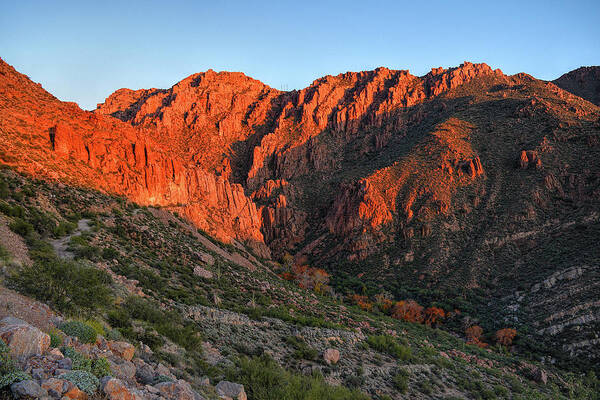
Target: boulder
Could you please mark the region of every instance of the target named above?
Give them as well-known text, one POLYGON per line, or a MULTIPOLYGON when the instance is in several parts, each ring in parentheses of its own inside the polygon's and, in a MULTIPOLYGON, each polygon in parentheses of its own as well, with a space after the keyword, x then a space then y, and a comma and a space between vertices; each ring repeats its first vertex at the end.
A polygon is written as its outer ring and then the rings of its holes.
POLYGON ((109 359, 108 361, 112 372, 116 378, 127 381, 133 381, 136 374, 136 368, 134 364, 130 361, 122 359, 115 359, 113 360, 109 359))
POLYGON ((163 382, 153 386, 158 389, 159 393, 164 397, 168 399, 175 400, 203 400, 204 398, 197 393, 192 390, 190 385, 186 381, 180 380, 176 382, 163 382))
POLYGON ((69 382, 61 379, 54 378, 50 378, 42 382, 41 387, 47 391, 50 397, 57 398, 61 398, 63 393, 70 387, 69 382))
POLYGON ((135 376, 138 381, 144 384, 149 384, 153 383, 156 377, 156 373, 151 366, 140 359, 135 359, 134 363, 136 367, 136 371, 135 376))
POLYGON ((227 381, 220 381, 215 388, 217 393, 219 396, 236 400, 248 400, 243 385, 227 381))
POLYGON ((193 271, 194 275, 199 276, 202 278, 207 279, 211 279, 213 278, 213 274, 211 271, 207 270, 206 269, 199 266, 195 266, 193 271))
POLYGON ((11 357, 23 360, 35 354, 42 354, 50 347, 50 337, 46 334, 22 320, 12 317, 6 317, 0 321, 0 338, 9 346, 11 357))
POLYGON ((337 364, 340 358, 340 354, 339 350, 330 348, 329 348, 324 352, 323 357, 324 361, 329 365, 332 365, 337 364))
POLYGON ((101 386, 101 390, 106 396, 110 400, 137 400, 139 397, 135 394, 131 392, 121 380, 114 378, 111 378, 103 381, 101 386))
POLYGON ((10 387, 12 393, 15 398, 22 398, 26 399, 31 398, 40 398, 48 396, 47 390, 43 389, 38 383, 33 380, 27 380, 16 383, 13 383, 10 387))
POLYGON ((84 392, 74 385, 72 385, 64 394, 62 398, 63 400, 67 399, 78 400, 84 400, 88 399, 88 395, 84 392))
POLYGON ((135 351, 135 347, 129 343, 121 341, 115 341, 110 343, 109 341, 108 346, 115 355, 128 361, 132 359, 135 351))

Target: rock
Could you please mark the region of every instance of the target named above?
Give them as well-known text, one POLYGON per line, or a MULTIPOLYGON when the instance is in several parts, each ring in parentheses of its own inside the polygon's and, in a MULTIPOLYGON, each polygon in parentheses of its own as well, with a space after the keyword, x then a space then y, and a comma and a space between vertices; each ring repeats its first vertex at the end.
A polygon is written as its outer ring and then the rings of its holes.
POLYGON ((323 355, 324 360, 328 365, 332 365, 337 364, 340 358, 340 354, 339 350, 330 348, 326 350, 325 351, 323 355))
POLYGON ((54 398, 61 398, 62 394, 67 390, 69 386, 65 380, 54 378, 50 378, 41 383, 41 387, 46 390, 47 390, 49 395, 54 398))
POLYGON ((236 400, 248 400, 243 385, 226 381, 222 381, 217 384, 215 388, 217 395, 223 397, 227 397, 236 400))
POLYGON ((103 380, 100 390, 106 395, 109 400, 137 400, 138 396, 133 393, 125 386, 123 382, 118 379, 114 378, 109 378, 111 379, 103 380))
POLYGON ((547 382, 548 377, 546 371, 540 368, 536 367, 531 370, 533 380, 537 382, 545 385, 547 382))
POLYGON ((193 271, 194 275, 199 276, 202 278, 207 279, 212 279, 213 277, 213 273, 199 266, 195 266, 193 271))
POLYGON ((31 372, 31 376, 37 381, 42 381, 48 378, 47 373, 41 368, 33 368, 31 372))
POLYGON ((156 373, 159 375, 163 375, 168 377, 172 379, 176 379, 175 377, 168 368, 161 363, 160 362, 156 368, 156 373))
POLYGON ((48 355, 52 356, 57 360, 64 358, 64 356, 62 352, 57 348, 53 348, 48 351, 48 355))
POLYGON ((16 383, 13 383, 10 387, 12 393, 15 398, 25 398, 23 399, 32 398, 41 398, 49 395, 48 394, 47 390, 42 388, 38 383, 32 380, 27 380, 16 383))
POLYGON ((128 361, 132 359, 135 351, 135 347, 129 343, 121 341, 112 341, 108 343, 108 346, 115 355, 128 361))
POLYGON ((520 154, 518 161, 518 166, 522 169, 526 169, 532 167, 538 169, 542 169, 542 164, 541 160, 538 155, 537 151, 529 150, 523 150, 520 154))
POLYGON ((126 381, 133 381, 136 373, 136 368, 134 364, 130 361, 122 359, 115 359, 113 360, 109 359, 108 361, 112 372, 116 378, 126 381))
POLYGON ((190 385, 184 381, 180 380, 176 382, 163 382, 153 386, 158 389, 159 393, 164 397, 168 399, 179 400, 198 400, 203 398, 192 390, 190 385))
POLYGON ((30 356, 37 354, 42 354, 50 347, 50 337, 46 334, 22 320, 12 317, 6 317, 0 321, 0 338, 9 346, 11 356, 20 360, 24 360, 30 356))
POLYGON ((63 395, 63 400, 65 399, 80 400, 86 400, 88 397, 88 395, 74 385, 72 385, 63 395))
POLYGON ((139 359, 133 361, 136 366, 136 371, 135 376, 138 381, 144 384, 149 384, 153 383, 157 375, 153 368, 150 365, 139 359))
POLYGON ((67 357, 58 361, 57 366, 58 364, 58 368, 65 370, 70 370, 72 369, 72 365, 73 363, 71 358, 67 357))

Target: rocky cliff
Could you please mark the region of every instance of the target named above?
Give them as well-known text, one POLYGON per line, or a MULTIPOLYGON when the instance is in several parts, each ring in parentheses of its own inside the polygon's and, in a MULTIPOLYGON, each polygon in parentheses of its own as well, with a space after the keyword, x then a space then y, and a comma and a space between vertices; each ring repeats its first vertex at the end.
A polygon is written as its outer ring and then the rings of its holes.
POLYGON ((268 255, 260 228, 260 216, 254 202, 244 194, 243 188, 189 160, 181 157, 177 148, 166 146, 146 131, 137 130, 117 119, 83 111, 73 104, 61 102, 0 60, 0 126, 4 137, 0 146, 0 157, 2 162, 37 177, 45 177, 94 188, 125 196, 143 205, 152 205, 175 209, 185 215, 199 227, 226 241, 236 239, 252 243, 259 254, 268 255))

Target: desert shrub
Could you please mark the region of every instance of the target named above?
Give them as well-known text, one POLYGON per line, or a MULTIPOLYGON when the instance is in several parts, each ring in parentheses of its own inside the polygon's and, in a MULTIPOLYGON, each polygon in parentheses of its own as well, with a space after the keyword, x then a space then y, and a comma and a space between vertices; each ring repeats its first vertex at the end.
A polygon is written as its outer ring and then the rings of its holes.
POLYGON ((9 278, 9 284, 18 290, 39 300, 48 303, 60 311, 71 314, 85 313, 89 314, 97 312, 102 308, 110 304, 110 297, 111 291, 109 287, 112 280, 106 272, 92 267, 85 266, 76 262, 59 259, 51 252, 52 248, 33 251, 31 253, 35 261, 32 266, 24 266, 9 278))
POLYGON ((393 376, 392 381, 393 387, 401 393, 405 393, 408 389, 408 384, 409 372, 403 369, 399 369, 397 373, 393 376))
POLYGON ((78 370, 80 371, 73 371, 66 373, 60 375, 59 378, 66 380, 76 385, 79 389, 83 391, 90 396, 94 395, 98 388, 100 383, 97 377, 91 373, 86 371, 78 370))
POLYGON ((61 350, 64 355, 72 360, 72 370, 79 370, 84 371, 91 372, 92 368, 92 363, 90 359, 78 351, 71 347, 66 347, 61 350))
POLYGON ((25 215, 25 209, 22 207, 18 205, 11 205, 3 201, 0 201, 0 212, 8 216, 13 217, 23 218, 25 215))
POLYGON ((4 375, 16 370, 16 366, 15 362, 11 359, 9 354, 10 350, 3 340, 0 339, 0 375, 4 375))
POLYGON ((53 348, 57 348, 61 346, 63 341, 63 336, 62 332, 61 332, 55 328, 51 328, 53 329, 49 329, 47 333, 50 337, 50 347, 53 348))
POLYGON ((367 342, 370 347, 378 351, 386 353, 398 359, 405 361, 410 359, 412 355, 410 348, 399 344, 396 339, 391 336, 387 335, 376 335, 367 337, 367 342))
POLYGON ((31 376, 25 372, 20 370, 15 370, 0 376, 0 389, 7 387, 15 383, 31 379, 31 376))
POLYGON ((105 336, 106 334, 105 329, 102 323, 96 320, 92 319, 85 320, 85 324, 92 328, 97 334, 98 335, 105 336))
POLYGON ((116 258, 119 256, 119 252, 113 248, 111 247, 107 247, 102 250, 102 258, 106 260, 111 260, 116 258))
POLYGON ((56 227, 56 222, 54 218, 49 214, 43 211, 29 206, 28 211, 28 221, 39 234, 44 236, 48 235, 52 233, 56 227))
POLYGON ((81 342, 86 343, 95 343, 97 338, 97 333, 94 328, 87 324, 83 322, 79 321, 69 321, 60 325, 59 328, 66 334, 70 336, 74 336, 78 338, 81 342))
POLYGON ((228 371, 228 378, 244 385, 249 398, 256 400, 278 400, 282 399, 309 400, 327 399, 332 400, 365 400, 369 398, 358 391, 339 386, 333 386, 326 383, 321 375, 306 376, 292 373, 283 369, 272 359, 267 355, 251 358, 244 357, 237 361, 238 369, 228 371))
POLYGON ((9 187, 6 181, 2 178, 0 178, 0 199, 5 199, 9 197, 10 193, 9 187))
POLYGON ((99 358, 92 360, 91 368, 91 372, 97 377, 100 378, 111 375, 111 371, 110 366, 107 360, 108 359, 101 357, 103 358, 99 358))
POLYGON ((9 224, 9 228, 14 232, 24 237, 26 237, 30 235, 34 230, 33 225, 21 218, 16 218, 9 224))
POLYGON ((156 384, 166 382, 173 382, 173 379, 165 375, 160 375, 154 380, 154 384, 156 384))
POLYGON ((101 250, 97 247, 90 245, 86 237, 82 235, 71 237, 70 242, 68 247, 74 254, 76 258, 81 258, 91 260, 97 260, 101 254, 101 250))
POLYGON ((317 350, 311 347, 303 340, 295 336, 287 336, 286 339, 286 343, 290 344, 294 349, 292 356, 297 359, 312 360, 316 359, 318 354, 317 350))
POLYGON ((53 232, 53 236, 57 238, 65 236, 65 235, 70 234, 75 230, 77 226, 74 222, 63 221, 54 227, 53 232))
POLYGON ((10 354, 10 350, 3 340, 0 339, 0 389, 7 387, 14 383, 29 379, 32 379, 28 374, 22 371, 17 368, 17 364, 11 359, 10 354))

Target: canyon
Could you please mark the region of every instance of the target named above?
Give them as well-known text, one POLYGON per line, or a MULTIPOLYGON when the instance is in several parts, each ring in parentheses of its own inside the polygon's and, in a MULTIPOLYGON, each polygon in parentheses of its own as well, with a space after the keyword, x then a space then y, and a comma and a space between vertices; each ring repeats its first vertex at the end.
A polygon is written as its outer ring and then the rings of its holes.
MULTIPOLYGON (((552 338, 567 352, 585 353, 595 360, 599 320, 598 303, 593 301, 599 258, 594 246, 600 233, 597 211, 600 207, 600 115, 597 66, 578 70, 549 83, 524 74, 507 75, 484 64, 464 63, 454 68, 435 68, 420 78, 404 70, 378 69, 323 77, 301 90, 279 91, 241 73, 208 71, 189 76, 168 89, 118 89, 92 112, 60 101, 0 59, 0 162, 32 177, 103 191, 145 205, 174 211, 222 242, 245 245, 259 258, 277 260, 290 253, 297 263, 326 267, 332 274, 346 273, 396 295, 412 288, 479 290, 517 306, 524 292, 546 307, 540 316, 532 309, 519 319, 529 321, 543 334, 562 306, 552 300, 553 290, 533 290, 535 285, 556 273, 582 267, 585 272, 568 281, 567 288, 582 298, 571 299, 578 312, 591 316, 552 331, 552 338), (577 328, 586 335, 570 335, 577 328)), ((516 316, 500 310, 499 318, 510 320, 516 316)))

